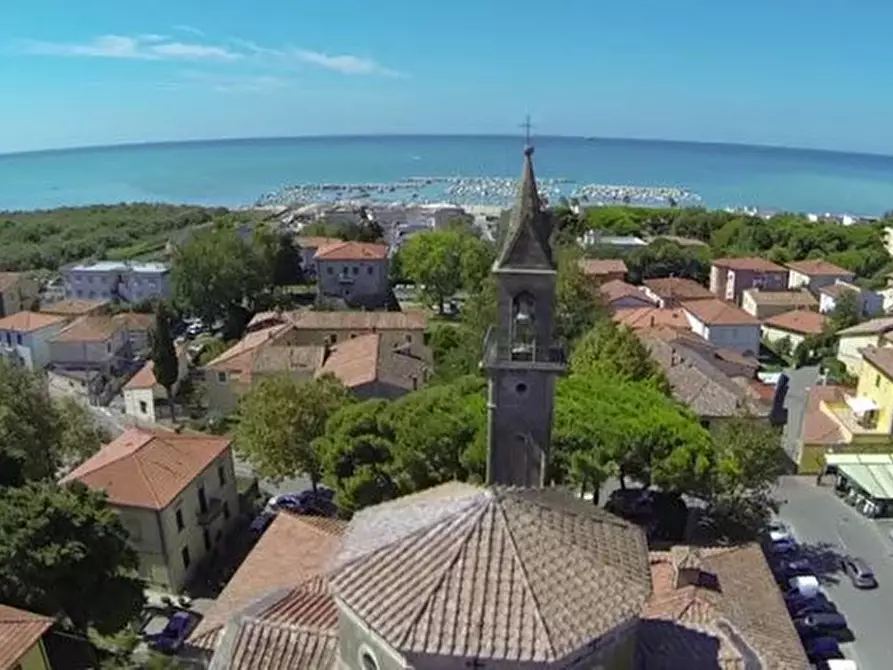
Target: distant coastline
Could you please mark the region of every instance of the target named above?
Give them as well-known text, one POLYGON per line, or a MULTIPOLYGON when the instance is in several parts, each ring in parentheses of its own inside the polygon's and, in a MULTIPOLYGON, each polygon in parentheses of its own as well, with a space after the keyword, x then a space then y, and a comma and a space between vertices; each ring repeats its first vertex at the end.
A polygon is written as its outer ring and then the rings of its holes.
MULTIPOLYGON (((517 174, 518 155, 524 140, 516 136, 484 135, 366 135, 356 136, 206 140, 57 149, 0 155, 0 210, 22 210, 126 202, 158 202, 235 207, 250 206, 265 194, 302 184, 385 184, 424 174, 453 179, 505 179, 517 174)), ((537 177, 589 185, 619 184, 647 188, 674 188, 699 195, 707 208, 745 207, 768 211, 877 215, 893 209, 893 157, 810 149, 657 140, 537 136, 537 177)))

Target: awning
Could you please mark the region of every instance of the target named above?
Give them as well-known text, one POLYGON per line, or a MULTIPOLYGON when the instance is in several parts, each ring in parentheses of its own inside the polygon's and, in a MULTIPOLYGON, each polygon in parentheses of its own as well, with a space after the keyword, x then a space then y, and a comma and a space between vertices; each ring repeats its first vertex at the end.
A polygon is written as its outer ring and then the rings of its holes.
POLYGON ((889 454, 827 454, 825 458, 826 464, 836 466, 839 473, 850 480, 874 499, 883 500, 893 500, 893 457, 889 454))
POLYGON ((871 411, 877 410, 878 406, 876 402, 870 398, 863 397, 846 396, 846 403, 854 414, 862 414, 871 411))

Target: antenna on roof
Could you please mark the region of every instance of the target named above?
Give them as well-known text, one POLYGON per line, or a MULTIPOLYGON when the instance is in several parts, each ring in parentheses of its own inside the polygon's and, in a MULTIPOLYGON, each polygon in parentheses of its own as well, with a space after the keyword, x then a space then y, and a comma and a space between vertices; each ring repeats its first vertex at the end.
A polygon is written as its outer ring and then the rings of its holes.
POLYGON ((531 137, 531 133, 533 126, 531 122, 531 118, 529 114, 527 114, 524 122, 520 126, 525 132, 525 153, 530 152, 528 153, 533 153, 533 147, 531 137))

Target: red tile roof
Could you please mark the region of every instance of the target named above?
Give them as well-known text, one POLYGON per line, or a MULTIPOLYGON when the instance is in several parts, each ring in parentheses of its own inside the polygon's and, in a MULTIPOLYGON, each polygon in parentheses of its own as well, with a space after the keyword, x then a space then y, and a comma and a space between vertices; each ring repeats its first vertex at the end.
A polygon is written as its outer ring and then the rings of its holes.
POLYGON ((829 445, 840 444, 846 441, 839 424, 821 409, 822 402, 835 403, 843 402, 847 394, 847 389, 839 386, 818 386, 808 389, 802 429, 801 440, 803 444, 812 444, 829 445))
POLYGON ((0 319, 0 330, 7 330, 21 332, 32 332, 53 325, 60 324, 65 322, 65 317, 43 313, 27 311, 21 311, 0 319))
POLYGON ((65 476, 63 482, 78 480, 93 489, 105 491, 111 504, 160 510, 172 502, 189 484, 231 445, 228 438, 138 429, 130 429, 65 476))
POLYGON ((763 326, 803 335, 821 334, 828 320, 826 315, 807 310, 793 310, 776 315, 763 321, 763 326))
POLYGON ((124 385, 123 390, 150 389, 154 388, 156 384, 156 378, 154 372, 154 361, 147 361, 141 369, 124 385))
POLYGON ((602 276, 612 274, 626 274, 628 270, 627 266, 622 259, 581 259, 579 262, 580 270, 587 276, 602 276))
POLYGON ((599 286, 599 291, 608 304, 623 298, 628 297, 637 299, 644 303, 648 303, 653 304, 653 301, 645 294, 635 286, 622 280, 616 279, 607 282, 599 286))
POLYGON ((50 340, 54 342, 102 342, 112 339, 117 332, 126 327, 116 322, 111 316, 93 316, 89 315, 80 317, 66 327, 50 340))
POLYGON ((45 305, 41 305, 40 311, 44 313, 61 315, 66 316, 82 316, 88 314, 97 313, 103 310, 110 304, 109 301, 97 300, 75 299, 68 299, 45 305))
POLYGON ((641 308, 620 308, 615 311, 612 318, 617 323, 636 330, 663 326, 686 330, 690 330, 690 324, 682 309, 674 309, 651 307, 641 308))
POLYGON ((755 257, 745 257, 741 258, 720 258, 713 261, 714 266, 735 270, 745 270, 763 272, 786 272, 787 270, 783 267, 766 259, 755 257))
POLYGON ((23 655, 31 649, 54 623, 53 619, 5 605, 0 605, 0 668, 6 669, 15 668, 23 655))
POLYGON ((318 249, 314 257, 316 260, 337 261, 349 261, 382 260, 387 259, 388 245, 380 244, 353 242, 338 242, 324 246, 318 249))
POLYGON ((706 325, 720 326, 759 325, 759 320, 732 304, 717 299, 685 301, 682 305, 684 310, 706 325))
POLYGON ((713 298, 714 296, 707 288, 688 278, 672 277, 645 279, 642 284, 663 300, 681 301, 694 299, 713 298))
POLYGON ((807 260, 790 262, 786 264, 789 269, 805 275, 814 276, 832 276, 847 277, 851 278, 855 277, 855 273, 820 259, 807 260))

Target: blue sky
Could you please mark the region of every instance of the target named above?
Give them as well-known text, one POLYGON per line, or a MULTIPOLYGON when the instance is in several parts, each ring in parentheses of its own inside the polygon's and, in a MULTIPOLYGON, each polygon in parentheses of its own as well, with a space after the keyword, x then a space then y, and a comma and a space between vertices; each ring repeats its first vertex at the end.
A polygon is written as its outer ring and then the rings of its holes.
POLYGON ((751 0, 745 3, 710 0, 550 0, 453 0, 447 3, 412 0, 253 0, 156 0, 135 3, 116 0, 31 0, 0 7, 0 152, 124 142, 319 134, 413 133, 512 133, 528 111, 539 133, 754 143, 893 153, 893 91, 889 84, 889 26, 893 24, 893 3, 876 0, 751 0))

